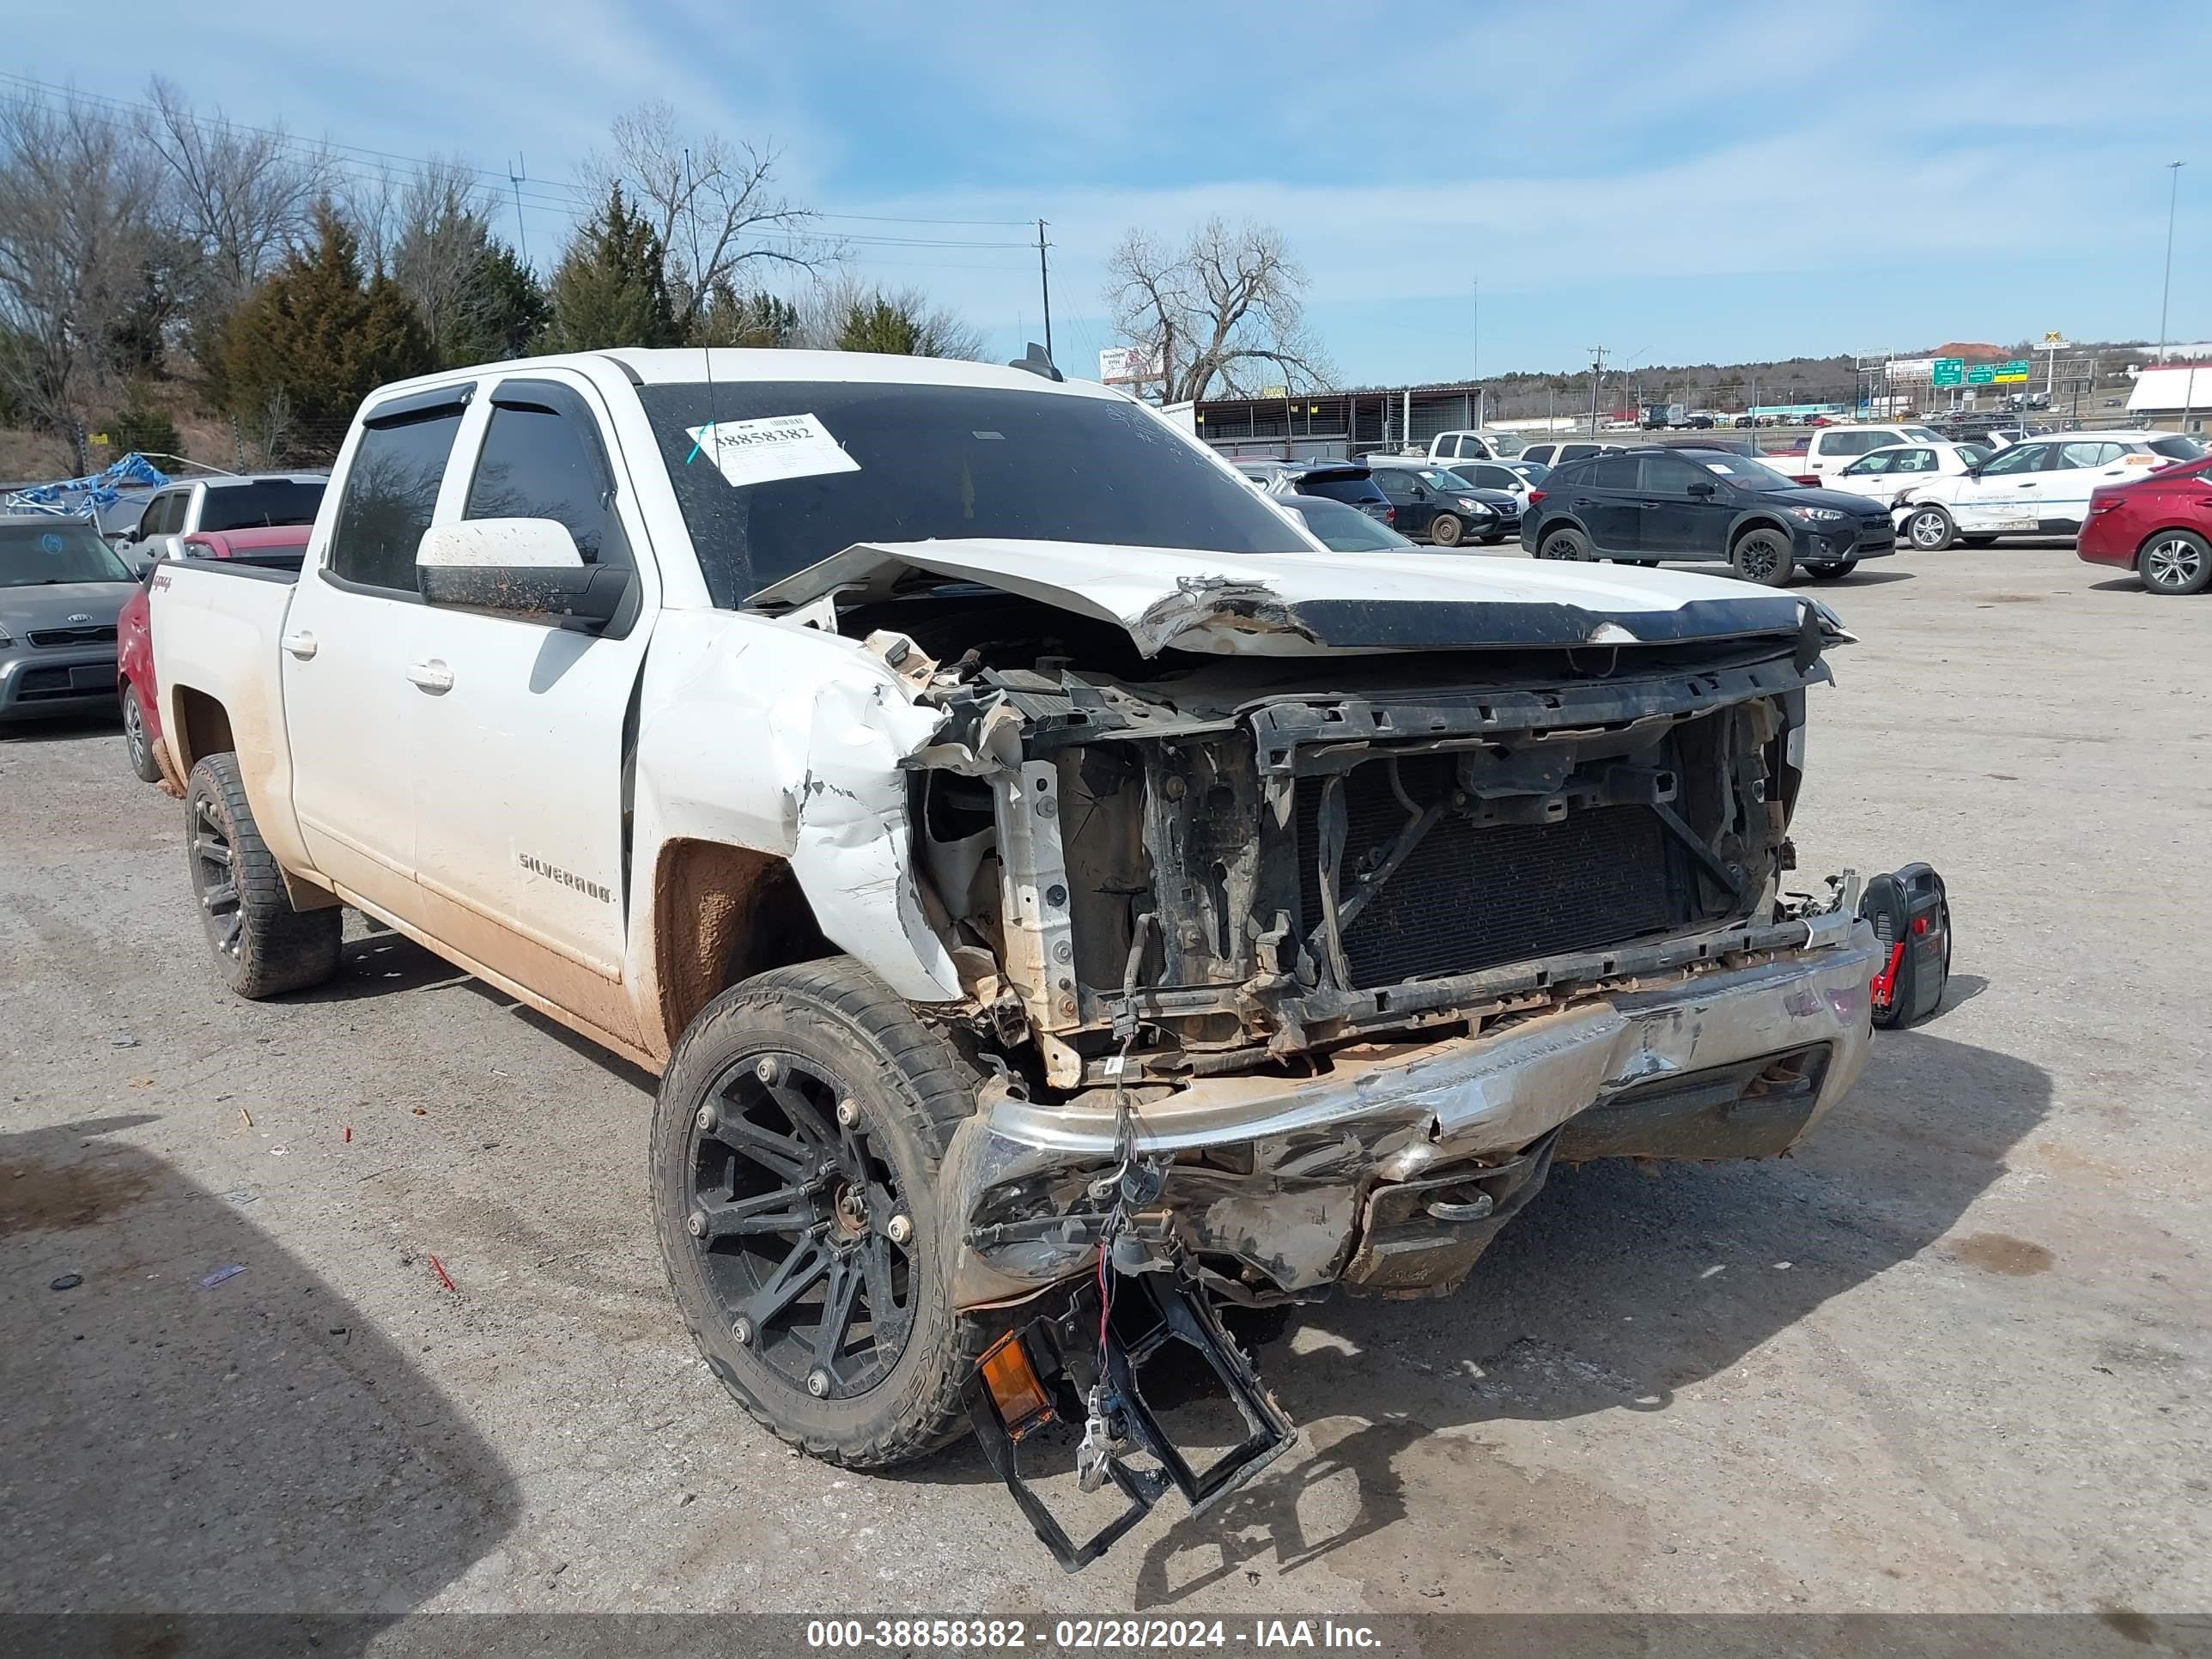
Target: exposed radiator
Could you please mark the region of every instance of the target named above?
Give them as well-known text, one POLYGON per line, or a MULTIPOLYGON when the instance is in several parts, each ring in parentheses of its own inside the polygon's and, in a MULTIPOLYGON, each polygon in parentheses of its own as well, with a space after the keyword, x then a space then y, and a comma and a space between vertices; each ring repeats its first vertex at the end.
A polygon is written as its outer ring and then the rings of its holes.
MULTIPOLYGON (((1356 988, 1467 972, 1533 957, 1604 946, 1686 926, 1692 920, 1688 890, 1662 823, 1647 806, 1593 807, 1547 824, 1476 827, 1447 813, 1345 931, 1344 947, 1356 988)), ((1389 846, 1408 816, 1393 793, 1384 765, 1370 763, 1354 769, 1345 781, 1348 833, 1339 890, 1348 894, 1370 850, 1389 846)), ((1320 780, 1299 784, 1297 816, 1304 931, 1310 932, 1322 920, 1317 861, 1320 780)), ((1408 763, 1403 770, 1409 792, 1419 802, 1432 799, 1438 780, 1429 769, 1408 763)))

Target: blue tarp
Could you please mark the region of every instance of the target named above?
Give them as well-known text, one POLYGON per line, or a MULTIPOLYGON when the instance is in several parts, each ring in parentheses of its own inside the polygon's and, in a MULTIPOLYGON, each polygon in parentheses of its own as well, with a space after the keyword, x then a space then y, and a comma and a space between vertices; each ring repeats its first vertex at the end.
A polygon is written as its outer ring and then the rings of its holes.
POLYGON ((170 477, 137 452, 123 456, 98 474, 11 491, 0 502, 0 509, 96 519, 100 508, 115 505, 124 487, 158 489, 170 483, 170 477))

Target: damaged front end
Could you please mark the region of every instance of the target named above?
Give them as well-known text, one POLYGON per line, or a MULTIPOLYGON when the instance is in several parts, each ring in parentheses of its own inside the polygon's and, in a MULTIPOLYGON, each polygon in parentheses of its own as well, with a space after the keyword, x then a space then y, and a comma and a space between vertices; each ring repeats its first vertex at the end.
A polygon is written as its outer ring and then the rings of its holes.
MULTIPOLYGON (((1387 561, 1340 592, 1299 591, 1312 572, 1238 574, 1062 588, 1052 556, 985 558, 938 544, 840 555, 835 626, 868 642, 942 719, 930 744, 907 757, 917 886, 969 996, 963 1017, 989 1079, 939 1172, 957 1305, 1020 1309, 1021 1357, 1042 1401, 1153 1465, 1141 1478, 1110 1455, 1094 1466, 1141 1507, 1171 1485, 1201 1503, 1214 1492, 1170 1455, 1115 1364, 1164 1330, 1200 1350, 1242 1404, 1265 1397, 1208 1310, 1310 1301, 1328 1291, 1425 1297, 1451 1291, 1561 1158, 1761 1157, 1785 1151, 1853 1081, 1865 1053, 1871 947, 1851 916, 1783 905, 1808 686, 1828 677, 1821 651, 1841 629, 1805 602, 1711 583, 1691 602, 1639 611, 1455 592, 1465 561, 1387 561), (1137 1281, 1147 1287, 1119 1326, 1096 1307, 1137 1281)), ((1018 1496, 1019 1412, 996 1397, 984 1439, 1018 1496)), ((1238 1480, 1288 1442, 1279 1413, 1253 1406, 1238 1480)), ((1038 1523, 1064 1563, 1086 1549, 1038 1523)))

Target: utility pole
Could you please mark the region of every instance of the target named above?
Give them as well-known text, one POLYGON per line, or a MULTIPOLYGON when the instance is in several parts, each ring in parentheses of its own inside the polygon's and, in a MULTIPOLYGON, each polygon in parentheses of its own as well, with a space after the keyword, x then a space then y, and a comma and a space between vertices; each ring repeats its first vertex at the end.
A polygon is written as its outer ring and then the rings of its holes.
POLYGON ((2166 251, 2164 283, 2162 288, 2158 361, 2163 365, 2167 341, 2168 301, 2170 296, 2171 267, 2178 191, 2179 171, 2186 164, 2184 161, 2177 160, 2166 164, 2170 175, 2169 215, 2168 234, 2166 251))
POLYGON ((1039 256, 1041 291, 1043 307, 1043 328, 1045 353, 1048 361, 1053 356, 1052 327, 1050 319, 1048 279, 1046 249, 1048 246, 1045 236, 1047 222, 1041 217, 1037 221, 1037 249, 1039 256))
POLYGON ((526 268, 530 264, 520 194, 520 185, 526 178, 526 158, 519 156, 515 164, 508 168, 511 185, 513 188, 517 217, 519 246, 523 264, 526 268))
POLYGON ((1589 421, 1589 434, 1594 441, 1598 432, 1598 410, 1601 380, 1604 366, 1605 349, 1601 346, 1594 346, 1589 421))
POLYGON ((1480 282, 1477 276, 1473 283, 1473 299, 1471 318, 1473 337, 1472 349, 1471 377, 1479 385, 1480 380, 1480 282))

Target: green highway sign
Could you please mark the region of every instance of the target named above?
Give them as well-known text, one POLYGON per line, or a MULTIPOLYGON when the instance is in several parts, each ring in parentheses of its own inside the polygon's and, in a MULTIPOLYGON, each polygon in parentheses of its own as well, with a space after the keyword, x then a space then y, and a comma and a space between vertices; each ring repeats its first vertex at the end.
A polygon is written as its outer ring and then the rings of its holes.
POLYGON ((1954 357, 1934 359, 1931 369, 1931 385, 1937 387, 1956 386, 1965 383, 1963 359, 1954 357))
POLYGON ((1998 383, 2025 383, 2028 378, 2029 365, 2026 361, 2015 360, 2005 363, 1994 373, 1992 379, 1998 383))
POLYGON ((1995 380, 1996 371, 1993 365, 1973 365, 1966 370, 1966 383, 1972 386, 1990 385, 1995 380))

